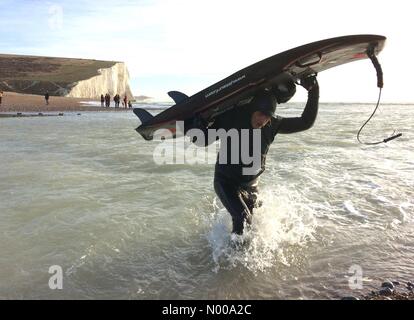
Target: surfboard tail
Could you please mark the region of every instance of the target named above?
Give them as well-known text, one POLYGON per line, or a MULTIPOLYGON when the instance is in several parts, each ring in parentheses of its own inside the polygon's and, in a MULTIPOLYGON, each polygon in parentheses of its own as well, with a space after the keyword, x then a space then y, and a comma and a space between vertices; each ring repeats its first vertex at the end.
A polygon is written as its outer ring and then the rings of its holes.
POLYGON ((149 112, 144 109, 138 108, 134 108, 133 110, 134 114, 138 117, 142 124, 140 125, 144 125, 150 121, 153 117, 149 112))
POLYGON ((139 108, 134 108, 133 110, 134 114, 138 117, 141 122, 141 123, 135 130, 146 140, 152 140, 152 136, 148 135, 146 132, 145 128, 146 124, 154 118, 154 116, 152 115, 147 111, 143 109, 139 108))

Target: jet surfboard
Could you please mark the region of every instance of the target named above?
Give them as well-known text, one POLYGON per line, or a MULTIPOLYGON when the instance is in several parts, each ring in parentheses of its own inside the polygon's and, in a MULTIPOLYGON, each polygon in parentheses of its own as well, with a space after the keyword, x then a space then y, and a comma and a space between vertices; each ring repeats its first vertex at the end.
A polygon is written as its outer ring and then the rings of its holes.
POLYGON ((241 101, 248 100, 259 90, 266 88, 270 89, 290 79, 295 81, 309 75, 351 62, 369 58, 368 54, 369 50, 376 55, 382 50, 385 44, 386 38, 380 35, 352 35, 332 38, 311 43, 285 51, 258 62, 243 69, 191 96, 186 95, 178 91, 172 91, 168 93, 176 104, 155 116, 143 109, 137 107, 133 110, 142 123, 135 129, 145 140, 152 140, 156 131, 162 129, 170 130, 172 137, 176 137, 176 121, 184 120, 198 114, 209 122, 220 114, 238 105, 241 101))

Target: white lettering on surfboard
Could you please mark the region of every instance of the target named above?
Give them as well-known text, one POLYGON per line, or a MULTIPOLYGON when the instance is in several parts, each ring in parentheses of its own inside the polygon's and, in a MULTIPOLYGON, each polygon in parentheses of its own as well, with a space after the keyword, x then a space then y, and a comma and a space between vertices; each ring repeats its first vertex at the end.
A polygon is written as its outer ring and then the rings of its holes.
POLYGON ((215 89, 216 90, 211 91, 205 95, 205 98, 207 98, 213 95, 217 94, 221 91, 229 87, 242 80, 247 76, 245 75, 243 75, 223 85, 219 88, 215 89))

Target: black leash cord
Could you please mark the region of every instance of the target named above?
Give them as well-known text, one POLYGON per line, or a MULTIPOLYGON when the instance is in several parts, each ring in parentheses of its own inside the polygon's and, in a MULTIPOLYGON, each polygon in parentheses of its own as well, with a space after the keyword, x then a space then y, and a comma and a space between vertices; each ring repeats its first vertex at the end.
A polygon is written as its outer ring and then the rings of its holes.
POLYGON ((382 143, 386 143, 397 138, 402 136, 402 132, 395 135, 394 134, 391 136, 382 140, 383 141, 371 142, 362 142, 359 137, 360 134, 362 130, 368 122, 369 122, 376 112, 378 108, 380 103, 382 90, 383 86, 383 74, 381 66, 377 58, 376 57, 374 52, 375 46, 373 45, 367 50, 367 54, 368 56, 371 60, 376 70, 377 74, 377 85, 380 90, 379 91, 379 95, 377 103, 375 108, 373 112, 366 122, 362 125, 357 134, 357 139, 361 144, 370 145, 377 145, 382 143))
POLYGON ((402 136, 402 133, 399 133, 395 135, 393 135, 381 141, 375 142, 362 142, 359 137, 360 134, 362 130, 368 122, 369 122, 376 112, 379 106, 381 97, 382 89, 380 87, 378 100, 375 108, 373 112, 366 122, 362 125, 358 132, 357 137, 358 141, 362 144, 369 145, 377 145, 382 143, 386 143, 399 137, 402 136))

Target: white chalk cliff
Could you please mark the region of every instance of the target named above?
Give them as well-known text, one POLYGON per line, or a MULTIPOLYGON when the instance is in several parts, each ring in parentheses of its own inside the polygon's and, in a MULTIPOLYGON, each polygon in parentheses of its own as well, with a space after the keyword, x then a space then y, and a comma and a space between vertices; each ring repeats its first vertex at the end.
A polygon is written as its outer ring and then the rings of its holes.
POLYGON ((100 98, 101 94, 109 93, 112 97, 116 94, 123 96, 126 94, 130 99, 134 98, 129 85, 129 74, 126 65, 122 62, 85 59, 47 57, 14 55, 8 55, 0 54, 0 90, 23 93, 44 95, 46 91, 51 95, 81 98, 100 98))
POLYGON ((99 75, 91 77, 91 78, 72 83, 73 87, 64 95, 68 97, 87 98, 99 98, 103 94, 109 93, 112 97, 117 93, 123 96, 125 93, 131 99, 133 95, 129 86, 129 73, 124 62, 116 62, 112 67, 100 69, 98 71, 99 75))

